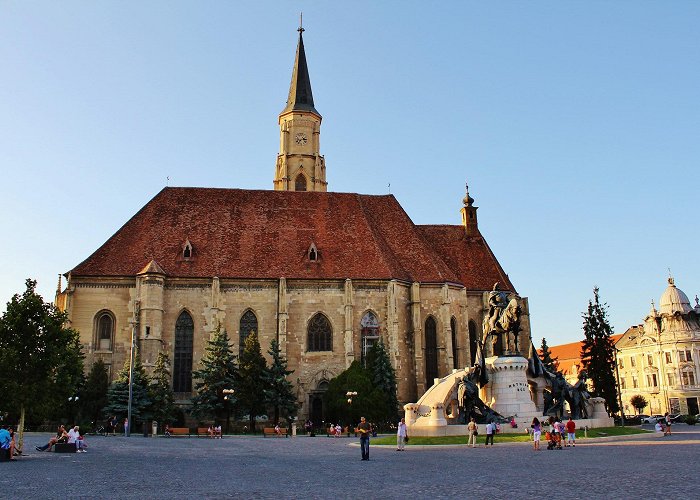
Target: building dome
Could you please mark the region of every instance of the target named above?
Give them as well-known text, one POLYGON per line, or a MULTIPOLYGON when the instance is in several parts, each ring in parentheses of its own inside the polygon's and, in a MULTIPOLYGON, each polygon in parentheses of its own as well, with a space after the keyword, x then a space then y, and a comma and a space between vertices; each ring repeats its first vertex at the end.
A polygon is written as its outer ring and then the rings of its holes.
POLYGON ((668 281, 669 285, 662 295, 660 301, 660 313, 665 314, 673 314, 677 312, 684 314, 686 314, 692 311, 689 300, 686 294, 675 286, 673 278, 669 278, 668 281))

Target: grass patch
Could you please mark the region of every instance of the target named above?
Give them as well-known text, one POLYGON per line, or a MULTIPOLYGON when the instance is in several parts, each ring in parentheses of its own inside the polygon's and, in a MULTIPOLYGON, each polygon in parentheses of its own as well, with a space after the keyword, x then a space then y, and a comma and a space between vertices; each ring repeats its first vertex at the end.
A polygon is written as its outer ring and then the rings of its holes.
MULTIPOLYGON (((644 430, 637 427, 606 427, 604 428, 589 429, 588 434, 588 438, 593 438, 609 436, 619 436, 649 433, 651 431, 644 430)), ((579 438, 583 438, 585 432, 581 429, 577 429, 576 434, 577 439, 579 438)))
MULTIPOLYGON (((425 437, 415 436, 411 436, 407 446, 416 445, 466 445, 468 438, 464 435, 456 436, 425 437)), ((636 427, 604 427, 606 428, 590 429, 587 434, 589 439, 602 437, 641 434, 650 432, 636 427)), ((531 441, 531 437, 523 432, 522 434, 496 434, 494 441, 495 443, 512 442, 526 442, 531 441)), ((396 437, 392 435, 372 439, 370 443, 378 445, 396 445, 396 437)), ((584 439, 584 429, 577 429, 576 434, 577 439, 584 439)), ((485 444, 485 435, 480 434, 477 437, 477 444, 485 444)), ((543 432, 542 442, 545 441, 543 432)))

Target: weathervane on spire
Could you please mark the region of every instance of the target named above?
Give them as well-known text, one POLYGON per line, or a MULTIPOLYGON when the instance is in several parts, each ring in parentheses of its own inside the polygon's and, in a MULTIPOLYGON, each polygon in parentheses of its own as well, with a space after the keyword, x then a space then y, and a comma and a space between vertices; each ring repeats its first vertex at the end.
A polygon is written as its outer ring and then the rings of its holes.
POLYGON ((305 31, 303 27, 303 12, 300 12, 300 25, 297 31, 301 32, 300 33, 300 34, 304 32, 305 31))

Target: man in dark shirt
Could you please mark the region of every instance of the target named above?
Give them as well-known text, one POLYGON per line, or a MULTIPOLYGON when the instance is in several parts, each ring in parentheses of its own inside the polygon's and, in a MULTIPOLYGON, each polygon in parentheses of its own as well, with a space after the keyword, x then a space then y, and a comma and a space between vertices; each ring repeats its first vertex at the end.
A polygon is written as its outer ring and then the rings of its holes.
POLYGON ((362 457, 362 460, 369 460, 369 442, 371 430, 371 425, 366 421, 365 417, 361 417, 361 421, 358 427, 358 431, 360 434, 360 441, 362 457))

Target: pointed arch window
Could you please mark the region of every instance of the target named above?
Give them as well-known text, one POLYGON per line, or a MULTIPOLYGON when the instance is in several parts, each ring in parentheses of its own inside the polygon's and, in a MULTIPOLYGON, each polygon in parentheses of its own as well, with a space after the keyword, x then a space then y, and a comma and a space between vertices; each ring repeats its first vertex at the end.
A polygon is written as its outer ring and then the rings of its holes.
POLYGON ((186 240, 182 247, 183 249, 182 255, 184 259, 189 259, 192 257, 193 249, 191 243, 187 240, 186 240))
POLYGON ((301 173, 299 173, 296 178, 295 181, 295 191, 307 191, 307 184, 306 177, 301 173))
POLYGON ((188 393, 192 391, 192 370, 193 348, 194 324, 192 318, 188 312, 183 311, 176 321, 173 364, 173 392, 180 393, 188 393))
POLYGON ((457 347, 457 321, 455 317, 452 317, 450 322, 452 346, 453 366, 454 370, 459 368, 458 350, 457 347))
POLYGON ((433 317, 428 317, 425 323, 425 362, 426 388, 433 386, 434 379, 438 377, 437 343, 437 326, 433 317))
POLYGON ((97 314, 95 323, 96 327, 96 333, 95 344, 98 351, 112 351, 114 329, 115 322, 114 317, 110 311, 102 311, 97 314))
POLYGON ((376 315, 372 311, 368 311, 363 316, 360 322, 361 332, 361 340, 362 344, 361 349, 361 359, 363 366, 365 366, 367 354, 372 347, 379 339, 379 323, 376 315))
POLYGON ((316 261, 320 258, 319 253, 317 248, 315 244, 311 243, 308 250, 308 257, 310 261, 316 261))
POLYGON ((245 347, 245 341, 252 331, 258 332, 258 321, 256 316, 252 310, 247 310, 242 316, 240 320, 239 327, 239 356, 242 355, 245 347))
POLYGON ((311 352, 326 351, 332 351, 332 329, 329 320, 322 313, 318 313, 308 322, 307 351, 311 352))

